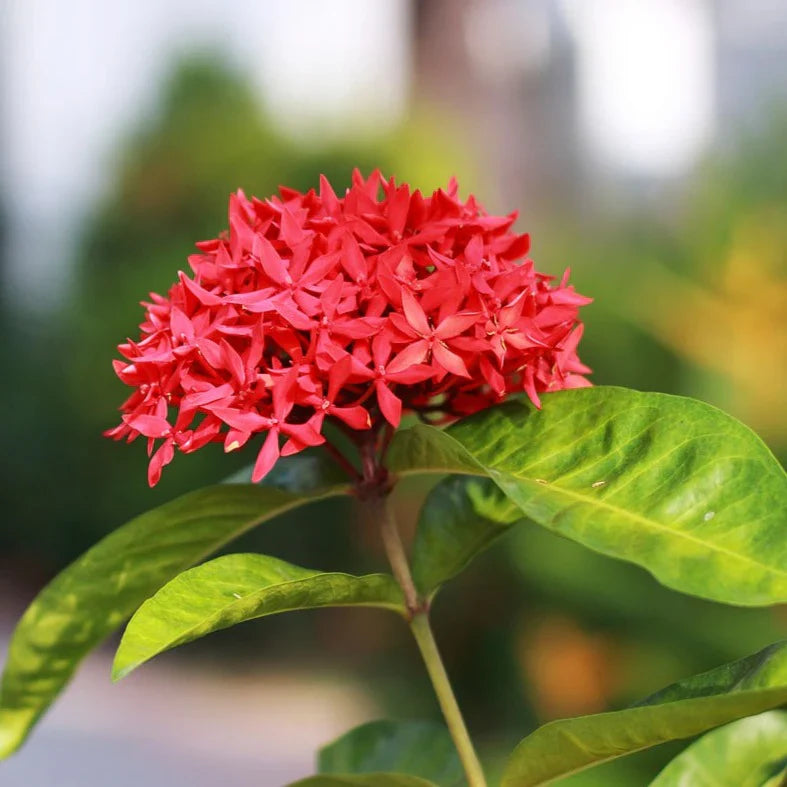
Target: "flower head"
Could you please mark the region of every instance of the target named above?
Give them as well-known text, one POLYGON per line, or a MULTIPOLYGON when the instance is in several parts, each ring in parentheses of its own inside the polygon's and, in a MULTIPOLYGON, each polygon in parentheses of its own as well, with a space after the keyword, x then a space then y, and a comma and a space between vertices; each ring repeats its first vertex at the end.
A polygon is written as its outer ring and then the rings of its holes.
POLYGON ((589 385, 575 349, 583 331, 577 309, 590 301, 567 284, 567 274, 558 283, 536 271, 528 257, 529 237, 511 231, 516 215, 490 216, 472 196, 461 201, 455 182, 427 197, 374 173, 365 181, 356 170, 351 188, 339 199, 324 177, 318 193, 281 189, 279 196, 262 201, 239 192, 230 197, 228 233, 197 244, 199 252, 188 258, 193 276, 182 272, 166 298, 152 293, 139 339, 118 346, 125 361, 115 361, 116 375, 135 390, 122 406, 122 423, 105 434, 116 439, 148 438, 149 484, 154 485, 177 449, 187 454, 211 442, 222 441, 227 452, 241 447, 258 433, 264 433, 252 479, 261 479, 280 457, 324 442, 323 425, 330 420, 353 433, 396 428, 404 411, 447 422, 491 405, 513 392, 524 391, 537 406, 540 392, 589 385))

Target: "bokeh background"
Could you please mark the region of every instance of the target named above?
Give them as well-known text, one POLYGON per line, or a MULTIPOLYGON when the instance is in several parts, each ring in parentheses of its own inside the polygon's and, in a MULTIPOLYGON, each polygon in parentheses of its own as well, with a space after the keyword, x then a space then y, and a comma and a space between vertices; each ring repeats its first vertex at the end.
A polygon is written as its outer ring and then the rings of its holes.
MULTIPOLYGON (((322 171, 343 188, 353 167, 380 169, 428 190, 456 175, 493 210, 519 209, 538 267, 559 274, 569 265, 579 290, 591 296, 583 354, 597 382, 697 396, 725 408, 757 430, 782 460, 787 456, 786 382, 787 348, 787 3, 776 0, 240 0, 229 3, 171 0, 104 3, 97 0, 5 0, 0 6, 1 151, 0 212, 0 417, 3 521, 0 527, 0 642, 3 652, 16 617, 44 582, 87 547, 131 516, 195 487, 221 479, 250 457, 225 457, 218 448, 177 460, 154 491, 147 488, 142 446, 124 447, 101 438, 125 392, 110 369, 116 343, 135 333, 148 290, 165 291, 196 241, 224 228, 228 193, 238 187, 264 197, 281 185, 311 188, 322 171)), ((132 785, 275 787, 312 771, 312 750, 356 723, 378 717, 434 717, 438 711, 405 628, 381 612, 336 610, 277 617, 245 625, 162 657, 118 686, 108 684, 111 645, 93 656, 21 753, 0 766, 0 783, 9 787, 124 787, 132 785)), ((520 528, 444 590, 435 608, 436 631, 471 727, 491 764, 540 721, 622 706, 680 677, 744 655, 785 634, 786 610, 741 610, 705 603, 663 589, 642 570, 598 556, 539 529, 520 528)), ((314 568, 359 570, 382 565, 376 535, 363 530, 350 503, 330 503, 260 529, 232 548, 265 551, 314 568)), ((566 780, 570 785, 643 785, 680 746, 656 749, 566 780)), ((397 497, 403 519, 411 522, 426 489, 410 484, 397 497)))

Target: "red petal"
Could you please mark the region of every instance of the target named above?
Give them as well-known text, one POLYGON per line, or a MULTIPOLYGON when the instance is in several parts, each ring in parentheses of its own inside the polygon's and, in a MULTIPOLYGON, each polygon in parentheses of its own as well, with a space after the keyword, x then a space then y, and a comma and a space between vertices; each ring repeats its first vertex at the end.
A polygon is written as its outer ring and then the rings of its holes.
POLYGON ((533 368, 529 366, 525 368, 524 377, 524 390, 532 402, 537 408, 541 409, 541 403, 535 385, 533 368))
POLYGON ((440 339, 446 339, 451 338, 460 334, 479 321, 480 313, 466 313, 450 316, 443 320, 435 331, 435 336, 440 339))
POLYGON ((482 237, 479 235, 475 235, 467 244, 464 250, 464 255, 466 259, 471 265, 478 266, 482 265, 483 257, 484 245, 482 237))
POLYGON ((395 374, 409 369, 413 366, 419 364, 426 358, 429 348, 429 343, 425 340, 420 340, 410 345, 396 355, 388 365, 385 372, 395 374))
POLYGON ((227 453, 237 450, 245 445, 251 437, 251 433, 244 430, 230 428, 224 437, 224 451, 227 453))
POLYGON ((287 207, 283 207, 281 217, 280 236, 288 246, 292 247, 298 244, 304 240, 305 234, 302 226, 287 207))
POLYGON ((402 403, 400 399, 393 394, 383 380, 378 380, 376 384, 376 391, 378 404, 382 413, 385 418, 394 428, 398 427, 401 419, 402 403))
POLYGON ((340 274, 328 286, 320 298, 324 313, 328 320, 333 320, 335 316, 341 297, 344 280, 340 274))
POLYGON ((219 419, 208 415, 194 432, 193 438, 188 452, 197 450, 218 437, 220 431, 221 423, 219 419))
POLYGON ((408 323, 416 332, 423 336, 429 335, 430 331, 430 327, 425 313, 418 302, 408 291, 403 289, 402 292, 402 304, 404 313, 408 323))
POLYGON ((194 327, 191 321, 181 310, 173 305, 170 315, 170 327, 173 335, 178 338, 184 336, 188 339, 193 339, 195 334, 194 327))
POLYGON ((304 445, 309 446, 313 446, 320 445, 325 442, 325 438, 318 432, 310 422, 302 424, 283 424, 282 431, 304 445))
POLYGON ((431 366, 424 364, 417 364, 401 371, 395 372, 387 371, 386 378, 389 382, 401 383, 409 385, 416 384, 435 376, 435 371, 431 366))
POLYGON ((505 393, 505 379, 503 376, 486 357, 482 357, 480 363, 480 368, 486 380, 496 395, 500 397, 505 393))
POLYGON ((386 332, 380 332, 372 339, 372 355, 375 366, 384 366, 390 357, 391 349, 391 342, 386 332))
POLYGON ((274 466, 280 454, 278 439, 278 430, 271 430, 268 433, 261 449, 257 457, 252 474, 252 483, 260 482, 274 466))
POLYGON ((232 396, 234 392, 232 387, 228 384, 224 384, 219 386, 209 388, 205 390, 192 392, 183 397, 180 404, 181 409, 195 409, 210 403, 214 403, 232 396))
POLYGON ((393 312, 387 316, 389 316, 390 324, 405 336, 415 338, 420 336, 421 334, 417 333, 411 326, 409 322, 400 314, 393 312))
POLYGON ((272 297, 275 291, 273 288, 268 287, 260 290, 228 296, 224 299, 226 303, 244 306, 247 310, 257 313, 264 313, 274 310, 274 301, 272 297))
POLYGON ((534 323, 541 328, 548 328, 573 319, 576 312, 570 307, 565 306, 551 305, 544 308, 535 316, 534 323))
POLYGON ((293 438, 290 438, 285 442, 281 448, 280 455, 284 457, 290 456, 306 449, 308 446, 293 438))
POLYGON ((352 407, 331 407, 329 411, 331 415, 337 417, 352 428, 358 430, 363 430, 371 428, 371 420, 368 412, 362 406, 356 406, 352 407))
POLYGON ((245 369, 243 360, 237 352, 226 340, 222 340, 221 344, 223 367, 229 371, 232 376, 233 380, 239 384, 243 384, 245 380, 245 369))
POLYGON ((123 419, 130 427, 144 436, 151 438, 159 438, 167 436, 171 431, 171 427, 167 420, 161 416, 153 415, 140 414, 138 415, 124 415, 123 419))
POLYGON ((334 191, 326 177, 320 174, 320 197, 327 213, 336 217, 340 210, 340 204, 334 191))
POLYGON ((198 338, 195 343, 197 347, 202 354, 206 362, 213 368, 221 368, 223 364, 223 356, 220 345, 211 340, 203 338, 198 338))
POLYGON ((202 304, 208 306, 214 306, 222 303, 222 298, 207 291, 181 271, 179 275, 180 280, 184 287, 202 304))
POLYGON ((582 336, 584 331, 584 325, 580 322, 565 339, 561 342, 560 349, 562 358, 566 359, 573 355, 582 336))
POLYGON ((359 318, 339 321, 332 326, 332 332, 339 336, 355 339, 369 338, 379 332, 379 321, 374 318, 359 318))
POLYGON ((279 284, 289 284, 291 280, 288 268, 271 243, 263 236, 255 234, 252 252, 255 256, 259 257, 262 267, 266 274, 274 281, 279 284))
POLYGON ((283 421, 292 409, 295 403, 294 390, 297 380, 298 372, 298 368, 291 368, 285 373, 274 378, 273 391, 273 400, 275 417, 281 421, 283 421))
POLYGON ((346 355, 333 365, 329 373, 329 385, 327 398, 331 403, 335 400, 341 388, 347 380, 350 375, 352 367, 352 359, 350 355, 346 355))
POLYGON ((208 410, 223 421, 229 426, 245 433, 251 433, 270 428, 270 419, 262 416, 257 411, 242 411, 231 408, 219 407, 209 407, 208 410))
POLYGON ((341 257, 340 253, 336 252, 317 257, 311 262, 308 268, 298 281, 301 286, 313 285, 322 280, 336 267, 341 257))
POLYGON ((593 384, 585 378, 575 374, 568 374, 564 381, 564 388, 568 389, 586 387, 592 387, 593 384))
POLYGON ((295 328, 301 330, 308 330, 314 326, 314 322, 299 310, 292 299, 288 298, 287 300, 280 300, 274 303, 274 309, 279 314, 291 325, 295 328))
POLYGON ((455 375, 463 377, 471 377, 461 357, 452 352, 440 342, 435 342, 432 347, 432 352, 434 360, 440 366, 447 371, 455 375))
POLYGON ((409 187, 405 184, 395 191, 388 204, 388 221, 391 231, 401 234, 404 229, 409 209, 410 198, 409 187))
POLYGON ((150 460, 148 467, 148 482, 150 487, 154 487, 159 482, 163 467, 169 464, 172 460, 174 456, 174 447, 171 439, 164 442, 160 448, 154 453, 150 460))
POLYGON ((361 251, 358 242, 352 234, 346 233, 342 240, 342 249, 341 264, 354 281, 365 280, 367 276, 367 267, 366 260, 361 251))
POLYGON ((569 305, 578 307, 591 303, 593 299, 579 294, 575 292, 572 286, 551 291, 550 296, 552 303, 559 305, 569 305))

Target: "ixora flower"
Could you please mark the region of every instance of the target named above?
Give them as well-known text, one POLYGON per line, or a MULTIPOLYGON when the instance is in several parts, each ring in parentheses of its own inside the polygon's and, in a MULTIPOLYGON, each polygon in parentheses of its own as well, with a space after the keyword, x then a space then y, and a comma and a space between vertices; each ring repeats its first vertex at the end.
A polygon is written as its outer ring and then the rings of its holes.
POLYGON ((226 452, 238 449, 259 433, 263 433, 252 480, 262 479, 279 458, 325 442, 322 426, 330 420, 354 435, 364 432, 374 440, 397 427, 405 411, 433 421, 448 422, 498 402, 511 393, 523 391, 538 406, 540 392, 590 385, 575 351, 583 330, 577 309, 590 301, 567 284, 568 273, 558 282, 536 270, 528 257, 529 237, 511 230, 517 214, 490 216, 472 196, 461 201, 455 181, 428 197, 374 173, 366 180, 356 171, 344 198, 339 198, 323 176, 318 193, 280 189, 280 195, 264 200, 233 194, 229 204, 229 230, 216 239, 197 243, 198 253, 188 257, 193 276, 182 272, 166 298, 152 293, 139 339, 118 346, 125 361, 115 361, 116 375, 135 390, 122 406, 122 424, 105 433, 114 439, 147 437, 150 485, 155 485, 177 449, 188 454, 212 442, 223 441, 226 452))
MULTIPOLYGON (((281 456, 322 444, 353 479, 351 484, 319 471, 301 488, 296 467, 287 488, 234 482, 194 491, 130 520, 63 571, 39 595, 16 627, 0 687, 0 759, 15 751, 88 653, 131 616, 115 657, 112 676, 118 680, 165 651, 231 625, 291 610, 362 605, 396 613, 411 629, 445 719, 445 728, 394 721, 361 726, 324 749, 319 776, 300 780, 289 787, 355 784, 437 787, 433 779, 486 787, 485 776, 431 629, 432 601, 441 588, 522 517, 605 555, 638 564, 671 589, 739 607, 785 603, 787 475, 755 434, 716 409, 687 398, 588 385, 575 351, 582 332, 578 308, 589 301, 566 283, 536 272, 528 257, 528 237, 511 231, 515 216, 489 216, 473 198, 459 199, 455 182, 427 197, 373 173, 366 181, 358 174, 341 200, 323 178, 319 193, 287 190, 265 201, 231 196, 228 233, 203 243, 166 297, 150 296, 140 341, 123 343, 117 375, 134 389, 112 438, 147 437, 152 485, 178 450, 187 453, 218 440, 231 452, 254 438, 258 455, 252 479, 260 480, 281 456), (379 534, 391 571, 364 575, 304 568, 264 554, 237 553, 202 562, 248 529, 320 498, 352 494, 363 523, 379 534), (429 490, 407 548, 399 531, 391 495, 398 473, 446 475, 429 490), (445 431, 420 423, 394 433, 404 413, 443 424, 482 411, 445 431), (491 406, 519 391, 539 407, 540 392, 581 387, 546 398, 538 414, 520 401, 491 406), (424 749, 413 769, 413 740, 424 749)), ((739 718, 767 711, 787 702, 787 643, 781 642, 745 658, 676 683, 627 710, 553 721, 524 738, 511 754, 500 782, 503 787, 543 784, 631 752, 708 730, 739 718)), ((673 773, 720 747, 698 741, 673 773)), ((772 739, 784 741, 787 719, 775 714, 772 739)), ((516 561, 517 539, 507 543, 516 561)))

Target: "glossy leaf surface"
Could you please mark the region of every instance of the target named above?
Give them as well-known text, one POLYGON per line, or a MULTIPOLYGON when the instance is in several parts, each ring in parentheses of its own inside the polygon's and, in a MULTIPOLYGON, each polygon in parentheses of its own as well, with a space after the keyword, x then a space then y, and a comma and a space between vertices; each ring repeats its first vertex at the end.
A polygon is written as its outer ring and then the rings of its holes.
POLYGON ((740 720, 708 733, 686 749, 667 766, 652 783, 650 787, 742 787, 761 787, 771 780, 779 781, 779 777, 787 777, 787 711, 773 711, 740 720))
POLYGON ((0 691, 0 757, 9 755, 21 745, 32 726, 64 687, 83 658, 132 615, 139 605, 170 579, 256 525, 307 502, 347 491, 342 485, 328 486, 306 494, 250 485, 222 485, 195 491, 139 516, 106 537, 58 575, 32 602, 17 626, 10 645, 0 691))
POLYGON ((441 481, 430 491, 421 510, 412 550, 412 572, 415 583, 423 593, 429 595, 445 582, 460 573, 474 557, 483 551, 514 523, 522 519, 522 512, 490 479, 461 476, 452 476, 441 481))
POLYGON ((787 704, 787 641, 771 646, 753 655, 671 685, 635 706, 622 710, 556 721, 546 724, 524 739, 512 753, 502 783, 503 787, 529 787, 546 784, 558 778, 602 762, 672 740, 687 738, 743 717, 787 704))
POLYGON ((373 606, 403 613, 404 607, 401 592, 392 577, 386 574, 376 574, 358 577, 342 573, 323 573, 302 568, 266 555, 254 554, 234 554, 220 557, 181 573, 141 605, 128 624, 118 649, 113 667, 113 679, 119 679, 158 654, 216 631, 250 620, 285 611, 336 606, 373 606))
MULTIPOLYGON (((760 439, 743 425, 713 407, 691 399, 624 389, 602 387, 565 391, 546 396, 541 411, 521 401, 511 401, 464 420, 443 431, 421 424, 398 434, 391 447, 390 462, 394 471, 453 473, 488 476, 527 517, 541 525, 597 551, 644 566, 666 586, 701 597, 737 605, 768 605, 787 601, 787 545, 785 515, 787 508, 787 475, 760 439)), ((442 560, 447 565, 468 560, 466 552, 442 560)), ((418 536, 426 544, 437 539, 424 532, 418 536)), ((465 539, 457 547, 467 549, 465 539)))
POLYGON ((428 721, 410 721, 402 722, 382 720, 368 723, 355 728, 321 750, 318 759, 318 771, 323 774, 363 774, 393 771, 430 780, 440 787, 458 787, 465 783, 460 762, 449 733, 443 725, 428 721))

